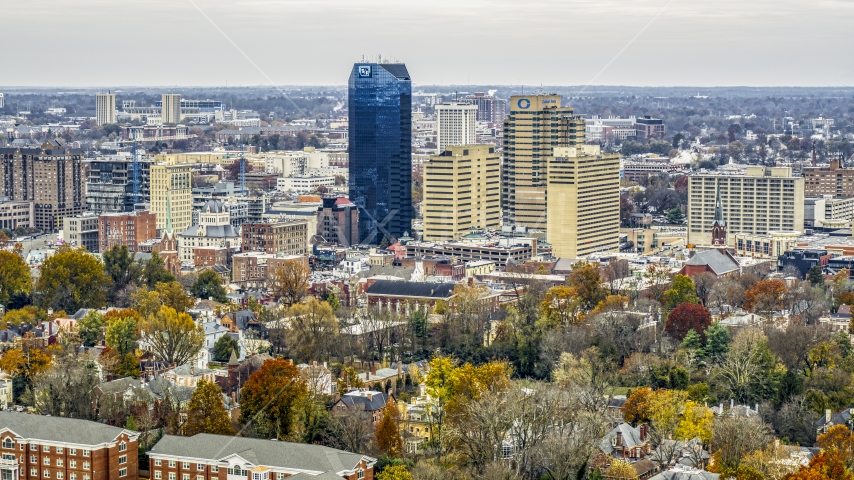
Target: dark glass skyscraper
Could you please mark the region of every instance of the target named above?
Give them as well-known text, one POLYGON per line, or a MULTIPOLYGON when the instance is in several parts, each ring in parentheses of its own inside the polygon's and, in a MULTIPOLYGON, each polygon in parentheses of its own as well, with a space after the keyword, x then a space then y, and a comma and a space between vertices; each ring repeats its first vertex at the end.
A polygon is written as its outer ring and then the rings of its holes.
POLYGON ((377 244, 384 238, 399 237, 410 231, 413 216, 411 182, 411 80, 405 64, 356 63, 353 68, 349 80, 348 100, 349 116, 349 199, 360 207, 359 238, 361 242, 377 244))

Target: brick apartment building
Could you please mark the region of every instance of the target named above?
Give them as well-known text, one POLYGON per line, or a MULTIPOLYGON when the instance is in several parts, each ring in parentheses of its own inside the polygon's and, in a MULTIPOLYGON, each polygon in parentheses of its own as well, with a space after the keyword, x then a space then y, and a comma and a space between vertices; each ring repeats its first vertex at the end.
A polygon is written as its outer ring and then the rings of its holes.
POLYGON ((273 272, 287 262, 296 261, 308 268, 308 257, 295 255, 278 255, 255 252, 243 252, 232 256, 232 282, 245 287, 262 287, 266 286, 268 272, 273 272))
POLYGON ((85 420, 54 417, 0 411, 0 478, 8 480, 137 480, 138 456, 137 433, 123 429, 85 420))
POLYGON ((651 116, 645 116, 641 118, 637 118, 635 124, 636 136, 639 141, 644 141, 650 138, 663 138, 666 134, 666 127, 663 120, 650 117, 651 116))
POLYGON ((318 214, 317 234, 323 237, 326 241, 336 243, 345 246, 355 245, 359 243, 358 235, 359 215, 359 211, 357 206, 347 198, 342 197, 340 198, 324 198, 322 207, 318 214))
POLYGON ((243 223, 242 228, 242 239, 241 246, 243 252, 261 252, 269 254, 306 255, 308 248, 308 222, 296 222, 270 223, 243 223))
POLYGON ((43 231, 53 232, 62 228, 61 218, 83 214, 86 206, 85 189, 82 165, 84 154, 83 150, 67 148, 58 140, 50 140, 35 148, 0 148, 0 195, 12 201, 34 202, 34 227, 43 231))
POLYGON ((166 435, 149 451, 151 480, 283 480, 289 477, 302 479, 319 478, 341 478, 349 480, 373 480, 373 470, 377 459, 359 454, 347 452, 323 446, 257 439, 206 434, 198 434, 191 437, 182 437, 166 435))
POLYGON ((209 247, 196 247, 194 251, 194 266, 199 267, 227 266, 230 264, 231 250, 229 247, 217 246, 213 246, 209 247))
POLYGON ((126 245, 131 252, 137 252, 141 243, 157 238, 156 215, 147 211, 140 212, 116 213, 108 213, 101 215, 98 219, 98 237, 99 251, 103 252, 115 246, 126 245))
POLYGON ((820 197, 826 195, 843 198, 848 197, 854 197, 854 168, 844 168, 841 164, 839 159, 831 159, 829 167, 804 167, 802 174, 804 181, 804 195, 807 197, 820 197))

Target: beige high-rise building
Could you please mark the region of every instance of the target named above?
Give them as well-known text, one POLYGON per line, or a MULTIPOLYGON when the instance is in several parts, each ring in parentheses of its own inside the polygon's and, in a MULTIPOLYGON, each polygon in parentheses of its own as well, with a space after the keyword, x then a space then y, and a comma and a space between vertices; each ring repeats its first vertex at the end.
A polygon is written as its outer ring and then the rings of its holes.
POLYGON ((96 120, 98 125, 111 124, 116 123, 116 95, 109 93, 100 93, 96 95, 96 120))
POLYGON ((547 240, 552 246, 554 256, 568 258, 585 257, 596 252, 611 252, 619 249, 620 207, 620 154, 603 154, 598 146, 581 145, 577 147, 554 147, 553 156, 548 158, 548 201, 547 240))
POLYGON ((161 122, 164 124, 178 124, 181 120, 181 94, 162 94, 161 107, 161 122))
POLYGON ((749 166, 744 175, 699 174, 690 176, 688 204, 688 244, 703 246, 711 245, 711 230, 714 219, 717 193, 720 187, 721 202, 728 235, 743 234, 757 235, 783 231, 804 232, 804 177, 793 177, 791 167, 773 167, 749 166))
POLYGON ((150 199, 151 211, 156 214, 157 230, 164 230, 167 225, 167 200, 171 218, 171 231, 176 232, 184 232, 192 223, 192 166, 187 164, 157 164, 150 167, 150 199))
POLYGON ((502 213, 504 226, 522 226, 535 229, 545 229, 547 221, 547 195, 548 163, 547 158, 551 156, 553 147, 570 147, 582 145, 585 139, 585 122, 582 117, 574 114, 572 108, 561 106, 561 97, 557 95, 533 95, 529 96, 512 96, 510 102, 510 115, 504 120, 504 141, 502 173, 502 213))
POLYGON ((476 121, 478 109, 477 105, 456 103, 437 104, 435 107, 437 122, 437 155, 445 151, 446 147, 454 145, 471 145, 477 143, 476 134, 476 121))
POLYGON ((423 236, 425 240, 436 241, 458 239, 470 232, 471 228, 500 228, 500 165, 499 156, 492 145, 463 145, 447 147, 441 154, 431 156, 424 169, 423 236))

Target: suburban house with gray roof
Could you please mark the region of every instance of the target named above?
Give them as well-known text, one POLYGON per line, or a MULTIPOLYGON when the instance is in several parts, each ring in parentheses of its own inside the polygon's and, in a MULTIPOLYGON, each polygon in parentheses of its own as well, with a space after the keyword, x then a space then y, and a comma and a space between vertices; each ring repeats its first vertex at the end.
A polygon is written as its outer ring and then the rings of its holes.
POLYGON ((0 478, 22 480, 138 480, 138 457, 137 432, 86 420, 55 417, 0 411, 0 478))
POLYGON ((151 480, 282 480, 286 478, 296 480, 304 479, 327 480, 343 478, 349 480, 372 480, 375 458, 322 446, 269 440, 205 434, 198 434, 191 437, 165 436, 149 451, 151 480))

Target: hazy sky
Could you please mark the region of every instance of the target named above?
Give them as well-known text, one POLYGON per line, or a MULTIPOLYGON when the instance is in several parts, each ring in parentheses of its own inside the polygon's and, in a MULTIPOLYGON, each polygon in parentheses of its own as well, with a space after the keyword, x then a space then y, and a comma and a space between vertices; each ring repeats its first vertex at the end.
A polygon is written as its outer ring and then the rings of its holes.
POLYGON ((345 85, 352 63, 366 55, 405 60, 415 84, 639 85, 713 85, 799 86, 854 85, 854 34, 850 33, 854 12, 854 0, 4 0, 0 12, 5 45, 0 66, 0 86, 88 86, 109 87, 135 85, 345 85))

